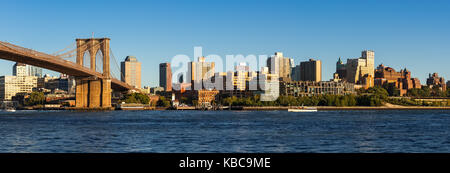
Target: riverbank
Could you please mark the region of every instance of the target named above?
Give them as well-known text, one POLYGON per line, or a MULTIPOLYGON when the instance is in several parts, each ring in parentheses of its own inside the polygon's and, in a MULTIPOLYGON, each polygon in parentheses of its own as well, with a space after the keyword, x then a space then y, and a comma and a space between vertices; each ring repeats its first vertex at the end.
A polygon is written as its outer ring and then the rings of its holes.
MULTIPOLYGON (((359 106, 351 107, 345 107, 325 106, 319 106, 314 108, 320 111, 321 110, 450 110, 450 107, 429 107, 417 106, 397 107, 389 107, 385 106, 377 107, 359 106)), ((240 108, 234 108, 231 110, 250 110, 255 111, 274 110, 287 110, 290 108, 288 107, 242 107, 240 108)))
MULTIPOLYGON (((321 110, 450 110, 450 107, 434 107, 428 106, 430 107, 422 106, 406 106, 390 105, 387 105, 378 107, 362 106, 345 107, 327 106, 319 106, 313 107, 320 111, 321 110)), ((229 110, 240 111, 238 110, 247 111, 261 111, 282 110, 287 110, 295 107, 283 106, 267 106, 263 107, 247 106, 232 106, 231 109, 227 107, 225 107, 219 110, 229 110)), ((179 108, 174 110, 202 110, 200 109, 195 109, 195 107, 182 107, 184 108, 179 108)), ((156 110, 165 110, 162 108, 160 108, 156 110)))
MULTIPOLYGON (((388 105, 378 107, 362 106, 343 107, 329 106, 316 106, 317 110, 321 111, 322 110, 450 110, 450 107, 442 107, 420 106, 408 106, 388 105)), ((152 107, 148 107, 144 109, 117 109, 113 107, 107 108, 86 108, 64 107, 60 108, 20 108, 17 110, 59 110, 82 111, 107 111, 122 110, 126 111, 137 110, 146 110, 150 111, 155 110, 159 111, 168 110, 179 110, 183 111, 198 110, 206 110, 193 107, 182 107, 176 108, 152 107)), ((282 110, 287 110, 295 107, 283 106, 267 106, 263 107, 249 106, 232 106, 231 109, 228 107, 224 107, 218 110, 248 111, 261 111, 282 110)), ((214 111, 213 109, 209 111, 214 111)))

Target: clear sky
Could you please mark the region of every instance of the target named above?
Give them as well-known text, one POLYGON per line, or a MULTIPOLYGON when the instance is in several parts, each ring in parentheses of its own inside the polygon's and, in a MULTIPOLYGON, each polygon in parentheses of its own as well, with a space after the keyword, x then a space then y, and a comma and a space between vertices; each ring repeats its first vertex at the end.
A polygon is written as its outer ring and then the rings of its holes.
MULTIPOLYGON (((155 86, 159 83, 158 64, 169 60, 177 54, 185 54, 193 57, 193 46, 203 46, 203 55, 216 54, 221 56, 237 54, 270 55, 278 51, 283 52, 285 56, 294 58, 296 63, 312 58, 323 60, 323 80, 331 79, 334 72, 337 59, 358 58, 362 50, 369 49, 375 51, 375 63, 393 67, 397 70, 405 67, 412 71, 413 77, 419 77, 423 85, 428 73, 437 72, 448 80, 450 76, 450 1, 432 0, 339 0, 296 0, 214 0, 144 1, 122 0, 94 1, 74 0, 70 1, 44 0, 35 1, 15 0, 1 2, 0 40, 48 53, 53 53, 74 43, 76 38, 90 38, 93 31, 96 37, 111 37, 111 47, 116 58, 121 61, 128 55, 135 55, 142 64, 142 86, 155 86)), ((0 59, 0 75, 11 75, 13 62, 0 59)))

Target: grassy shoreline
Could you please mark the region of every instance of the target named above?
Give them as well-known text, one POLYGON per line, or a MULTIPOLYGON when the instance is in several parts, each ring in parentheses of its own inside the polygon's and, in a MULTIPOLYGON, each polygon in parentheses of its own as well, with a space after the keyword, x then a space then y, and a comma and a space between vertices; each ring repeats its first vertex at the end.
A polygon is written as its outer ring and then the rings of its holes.
MULTIPOLYGON (((319 111, 322 110, 450 110, 450 107, 444 107, 422 106, 406 106, 390 105, 385 106, 354 106, 348 107, 326 106, 315 106, 319 111)), ((238 111, 260 111, 281 110, 287 110, 291 108, 295 108, 296 107, 282 106, 261 106, 263 107, 257 106, 232 106, 231 110, 227 107, 222 109, 220 109, 225 111, 229 110, 238 111)), ((110 108, 75 108, 71 107, 69 108, 50 108, 44 109, 46 108, 33 109, 27 108, 29 109, 18 109, 21 110, 59 110, 82 111, 113 111, 118 109, 110 108)), ((155 110, 161 111, 166 110, 187 110, 185 111, 194 110, 201 110, 194 107, 179 107, 178 109, 159 107, 149 109, 137 109, 123 110, 125 111, 142 110, 146 110, 150 111, 155 110)))

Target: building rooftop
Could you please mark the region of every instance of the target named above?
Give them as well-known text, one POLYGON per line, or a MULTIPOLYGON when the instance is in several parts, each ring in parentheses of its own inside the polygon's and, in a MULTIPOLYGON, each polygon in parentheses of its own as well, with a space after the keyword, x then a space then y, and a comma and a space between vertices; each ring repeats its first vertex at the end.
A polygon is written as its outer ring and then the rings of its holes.
POLYGON ((134 56, 127 56, 125 60, 126 61, 137 62, 137 58, 134 56))

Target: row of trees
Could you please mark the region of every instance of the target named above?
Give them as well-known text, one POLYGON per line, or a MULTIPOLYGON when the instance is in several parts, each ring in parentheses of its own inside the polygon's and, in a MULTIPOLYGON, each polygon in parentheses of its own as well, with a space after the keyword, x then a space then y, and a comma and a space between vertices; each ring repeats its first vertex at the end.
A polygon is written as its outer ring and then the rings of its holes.
POLYGON ((156 106, 161 107, 170 107, 171 105, 171 101, 167 99, 165 98, 167 97, 160 96, 158 102, 157 100, 156 106))
MULTIPOLYGON (((389 87, 388 85, 381 87, 375 87, 367 89, 361 89, 357 90, 357 95, 325 95, 306 97, 280 96, 277 100, 262 102, 260 99, 260 95, 256 95, 252 97, 240 98, 234 97, 236 96, 222 98, 218 103, 222 105, 235 106, 315 106, 340 106, 344 107, 349 106, 381 106, 386 102, 399 105, 412 106, 440 106, 440 103, 417 102, 413 100, 405 98, 397 99, 392 99, 388 96, 396 96, 397 90, 399 89, 389 87)), ((413 89, 409 90, 407 95, 411 97, 431 97, 435 96, 444 97, 450 97, 450 90, 443 92, 436 88, 424 87, 420 89, 413 89)), ((146 94, 134 93, 125 96, 123 102, 132 103, 149 104, 150 99, 146 94)), ((38 104, 45 100, 43 93, 33 93, 29 100, 29 104, 38 104)), ((159 99, 154 106, 165 107, 171 107, 171 101, 161 95, 159 99)), ((197 105, 197 100, 187 97, 182 97, 180 101, 186 104, 193 105, 197 105)))
POLYGON ((238 106, 302 106, 300 105, 309 106, 338 106, 342 107, 351 106, 381 106, 385 103, 389 103, 399 105, 410 106, 449 106, 449 102, 445 105, 445 103, 437 102, 413 101, 415 100, 405 98, 397 99, 389 98, 390 94, 385 88, 381 87, 375 87, 364 90, 366 89, 361 89, 357 91, 357 95, 326 95, 306 97, 280 96, 276 101, 268 102, 261 102, 258 95, 252 97, 244 98, 228 97, 221 100, 221 104, 231 106, 229 105, 238 106))
POLYGON ((26 98, 24 101, 24 105, 27 106, 32 106, 41 105, 45 104, 45 96, 43 92, 32 92, 30 96, 31 97, 26 98))
MULTIPOLYGON (((439 89, 439 87, 435 86, 431 88, 427 86, 423 86, 419 89, 415 88, 413 89, 409 89, 407 92, 406 96, 411 97, 436 97, 440 98, 445 97, 450 97, 450 90, 446 89, 448 90, 445 92, 439 89)), ((381 87, 383 88, 388 92, 389 96, 396 96, 396 97, 400 96, 400 90, 396 87, 394 85, 390 85, 386 83, 381 87)))
POLYGON ((133 94, 129 94, 125 95, 125 97, 122 101, 122 102, 129 103, 145 104, 149 104, 150 100, 150 99, 146 94, 136 93, 131 93, 133 94))
POLYGON ((242 98, 232 97, 228 97, 221 100, 221 105, 236 106, 303 106, 344 106, 381 106, 386 101, 388 97, 388 92, 384 89, 379 87, 375 87, 367 90, 361 90, 359 95, 325 95, 306 97, 281 96, 275 101, 263 102, 259 100, 260 96, 256 95, 252 97, 242 98))
POLYGON ((403 98, 397 99, 399 98, 392 98, 388 100, 389 103, 397 105, 408 106, 450 106, 450 99, 446 101, 431 101, 433 102, 427 101, 416 101, 411 99, 403 98))
POLYGON ((155 103, 150 103, 150 98, 145 94, 137 93, 133 93, 131 94, 127 94, 123 100, 120 101, 123 102, 127 103, 146 104, 151 104, 151 106, 166 107, 170 107, 171 105, 171 101, 166 98, 167 97, 160 96, 158 101, 155 103))
POLYGON ((420 89, 412 89, 408 90, 407 95, 407 96, 412 97, 441 97, 439 98, 446 97, 450 97, 450 91, 448 88, 446 92, 445 92, 441 90, 437 87, 436 86, 432 88, 426 87, 428 86, 424 86, 420 89))

